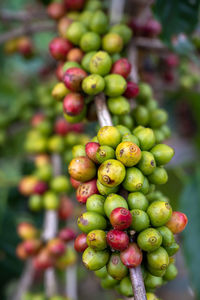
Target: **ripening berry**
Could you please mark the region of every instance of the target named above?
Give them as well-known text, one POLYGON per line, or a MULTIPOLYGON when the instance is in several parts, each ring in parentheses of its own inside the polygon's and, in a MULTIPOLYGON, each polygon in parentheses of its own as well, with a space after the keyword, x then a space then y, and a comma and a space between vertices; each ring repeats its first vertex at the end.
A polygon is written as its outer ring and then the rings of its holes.
POLYGON ((83 233, 79 234, 76 238, 74 243, 74 247, 77 252, 84 252, 85 249, 88 248, 87 239, 87 234, 83 233))
POLYGON ((185 228, 188 222, 187 216, 183 213, 175 211, 173 212, 171 217, 167 223, 166 226, 175 234, 182 232, 185 228))
POLYGON ((119 230, 123 230, 129 228, 131 224, 132 220, 132 216, 129 210, 122 207, 117 207, 111 212, 110 217, 110 221, 113 228, 119 230))
POLYGON ((73 45, 67 40, 63 38, 59 37, 55 38, 50 42, 49 49, 52 56, 57 60, 65 60, 66 58, 67 53, 72 49, 73 45))
POLYGON ((98 191, 96 183, 96 179, 93 179, 93 180, 86 182, 80 184, 77 189, 76 194, 77 199, 80 203, 84 204, 86 203, 88 198, 94 194, 98 194, 98 191))
POLYGON ((118 230, 114 229, 112 230, 110 230, 107 234, 107 242, 110 247, 115 250, 122 251, 128 247, 129 243, 129 238, 127 234, 123 231, 118 230))
POLYGON ((127 59, 126 58, 122 58, 118 60, 113 64, 111 71, 111 73, 116 74, 118 74, 124 77, 125 78, 127 78, 131 71, 131 65, 127 59))
POLYGON ((141 264, 143 257, 142 252, 139 248, 136 243, 130 243, 127 249, 121 252, 120 255, 121 260, 123 264, 129 268, 133 268, 139 266, 141 264))

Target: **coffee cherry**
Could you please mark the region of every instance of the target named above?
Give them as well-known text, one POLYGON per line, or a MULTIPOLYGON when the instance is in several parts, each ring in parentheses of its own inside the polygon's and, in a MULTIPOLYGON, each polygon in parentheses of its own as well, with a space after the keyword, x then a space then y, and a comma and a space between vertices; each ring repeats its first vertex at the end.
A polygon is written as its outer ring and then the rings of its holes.
POLYGON ((83 69, 87 72, 90 72, 90 62, 92 58, 97 52, 96 51, 93 51, 86 53, 83 58, 81 62, 81 65, 83 69))
POLYGON ((149 228, 143 231, 138 235, 137 242, 140 248, 145 251, 150 252, 151 252, 157 249, 161 246, 162 242, 162 236, 160 233, 160 232, 153 228, 149 228))
POLYGON ((161 226, 163 227, 158 227, 157 229, 160 233, 162 236, 162 243, 163 247, 168 247, 172 245, 175 241, 172 231, 165 226, 161 226))
POLYGON ((102 184, 101 183, 98 179, 97 181, 97 186, 98 190, 101 195, 106 196, 112 193, 118 193, 116 192, 120 189, 119 188, 118 186, 114 187, 108 187, 102 184))
POLYGON ((141 189, 144 182, 144 177, 140 170, 134 167, 133 167, 126 169, 126 174, 125 178, 123 182, 123 186, 127 191, 131 192, 135 192, 140 190, 141 189))
POLYGON ((73 158, 79 157, 82 156, 86 156, 85 149, 86 148, 82 145, 76 145, 74 146, 73 146, 72 150, 72 154, 73 158))
POLYGON ((158 277, 163 277, 166 271, 166 269, 162 270, 153 268, 148 265, 147 266, 148 272, 152 275, 158 277))
POLYGON ((70 93, 64 98, 63 105, 63 109, 64 113, 72 116, 76 116, 76 115, 80 114, 84 107, 84 99, 81 94, 75 93, 70 93))
POLYGON ((77 92, 81 91, 81 85, 84 78, 87 77, 87 73, 83 70, 79 68, 75 67, 71 67, 73 68, 70 68, 65 72, 63 77, 63 81, 67 88, 73 92, 77 92))
POLYGON ((128 276, 124 278, 120 281, 120 294, 121 292, 124 296, 128 297, 132 297, 133 295, 133 290, 132 285, 130 279, 130 277, 128 276))
MULTIPOLYGON (((71 61, 66 61, 68 62, 64 63, 63 67, 62 65, 63 75, 64 75, 65 72, 69 70, 67 69, 76 68, 80 68, 80 66, 77 62, 71 61)), ((63 77, 62 75, 61 81, 63 78, 63 77)))
POLYGON ((91 270, 95 271, 100 269, 106 265, 109 259, 109 252, 106 250, 101 251, 97 251, 89 247, 84 251, 82 258, 84 265, 90 270, 91 270))
POLYGON ((141 157, 141 152, 139 147, 135 144, 131 142, 123 142, 119 144, 116 149, 116 158, 120 161, 127 167, 131 167, 135 165, 140 161, 141 157))
POLYGON ((93 74, 97 74, 103 76, 104 76, 109 73, 112 65, 112 61, 111 58, 107 52, 103 51, 98 51, 90 60, 90 66, 89 64, 90 70, 90 72, 93 74))
POLYGON ((147 296, 147 300, 160 300, 154 295, 156 294, 151 293, 147 293, 146 296, 147 296))
POLYGON ((147 213, 139 209, 133 209, 132 211, 131 209, 132 221, 131 225, 130 227, 137 232, 139 232, 149 227, 150 221, 148 216, 147 213))
POLYGON ((96 154, 100 146, 98 143, 94 142, 90 142, 86 144, 85 149, 87 155, 90 159, 96 163, 97 163, 96 154))
POLYGON ((165 249, 161 247, 150 253, 147 253, 147 261, 150 267, 151 267, 158 270, 166 270, 169 264, 169 257, 165 249))
POLYGON ((109 98, 107 103, 108 105, 109 111, 114 115, 124 115, 130 112, 130 104, 128 100, 125 97, 121 96, 117 96, 119 97, 115 97, 109 98))
POLYGON ((101 215, 97 213, 93 212, 85 212, 79 217, 77 223, 80 230, 86 233, 89 233, 90 231, 99 229, 103 230, 106 228, 107 224, 106 219, 101 215))
POLYGON ((69 26, 72 22, 72 20, 71 20, 67 17, 63 16, 65 17, 63 17, 58 20, 57 27, 59 33, 61 37, 66 38, 67 38, 66 34, 69 26))
POLYGON ((28 256, 31 256, 37 254, 42 245, 42 242, 38 239, 32 239, 30 240, 26 240, 23 242, 23 246, 25 251, 28 256))
POLYGON ((33 258, 33 263, 34 269, 38 270, 39 271, 43 271, 53 266, 54 262, 54 258, 50 255, 49 251, 45 248, 41 250, 37 256, 33 258))
POLYGON ((74 243, 74 247, 77 252, 84 252, 87 247, 88 249, 87 240, 87 235, 84 233, 79 234, 76 238, 74 243))
POLYGON ((17 257, 21 260, 26 260, 29 256, 26 251, 24 247, 24 242, 19 244, 18 244, 16 249, 16 253, 17 257))
POLYGON ((119 34, 110 32, 105 35, 104 36, 102 39, 102 46, 103 50, 108 52, 110 54, 118 53, 122 51, 123 47, 123 40, 119 34))
POLYGON ((71 241, 75 239, 76 235, 73 229, 69 228, 64 228, 62 229, 61 229, 58 235, 58 236, 62 241, 67 242, 71 241))
POLYGON ((130 129, 123 125, 118 125, 115 127, 119 130, 122 137, 126 134, 131 134, 131 131, 129 130, 130 129))
POLYGON ((110 230, 107 234, 107 242, 110 247, 115 250, 122 251, 128 247, 129 243, 129 238, 127 234, 127 233, 124 232, 119 230, 113 229, 114 230, 110 230))
POLYGON ((106 161, 102 164, 101 165, 98 170, 98 180, 104 185, 109 187, 113 187, 117 186, 124 180, 125 174, 125 168, 122 164, 122 163, 116 160, 112 159, 106 161))
POLYGON ((156 128, 159 127, 167 122, 168 118, 168 116, 165 110, 161 109, 158 109, 154 110, 151 114, 150 119, 150 123, 149 123, 152 128, 156 128))
POLYGON ((106 266, 104 266, 104 267, 94 272, 96 276, 100 278, 104 278, 107 277, 108 274, 106 266))
POLYGON ((27 176, 25 177, 20 181, 19 188, 20 193, 24 195, 25 196, 31 196, 29 195, 33 194, 35 186, 36 186, 37 182, 37 178, 34 176, 27 176))
POLYGON ((17 232, 20 238, 25 239, 23 240, 28 240, 33 239, 37 237, 38 233, 37 229, 31 224, 26 222, 22 222, 24 223, 20 223, 17 228, 17 232))
POLYGON ((150 37, 155 37, 159 35, 161 33, 162 29, 161 25, 157 20, 153 19, 149 19, 145 25, 144 28, 144 35, 150 37))
POLYGON ((57 238, 50 240, 47 245, 47 248, 50 254, 57 256, 61 256, 65 251, 65 247, 66 248, 65 244, 61 239, 57 238))
POLYGON ((143 257, 142 252, 139 248, 136 243, 130 243, 127 249, 121 252, 120 255, 121 260, 123 264, 129 268, 133 268, 139 266, 141 264, 143 257))
POLYGON ((104 203, 104 210, 108 218, 110 218, 110 216, 113 210, 117 208, 124 208, 128 210, 128 207, 127 202, 122 196, 115 194, 111 193, 113 194, 108 195, 104 203))
POLYGON ((58 119, 55 124, 54 129, 55 133, 59 135, 64 136, 69 132, 70 128, 70 124, 69 124, 63 119, 58 119))
POLYGON ((51 180, 50 185, 51 188, 54 192, 59 193, 65 192, 70 190, 70 186, 69 181, 67 177, 63 175, 61 175, 56 177, 51 180))
POLYGON ((67 40, 61 37, 57 37, 52 40, 49 46, 49 50, 52 56, 57 60, 65 60, 68 53, 72 48, 73 47, 71 43, 67 40))
POLYGON ((74 48, 70 50, 67 55, 67 61, 78 62, 76 63, 81 63, 82 59, 84 55, 83 51, 81 49, 77 48, 74 48))
POLYGON ((164 225, 168 222, 172 215, 172 209, 169 203, 162 201, 156 201, 152 203, 148 206, 147 213, 148 214, 152 225, 156 227, 159 227, 164 225))
POLYGON ((145 195, 149 193, 149 191, 150 185, 148 180, 147 177, 144 176, 144 179, 143 184, 140 190, 140 192, 144 194, 145 195))
POLYGON ((104 250, 106 247, 107 249, 106 234, 103 230, 92 230, 87 236, 87 243, 90 248, 100 251, 98 250, 104 250))
POLYGON ((127 83, 126 89, 124 93, 124 95, 125 97, 131 99, 129 98, 134 98, 138 95, 139 91, 139 88, 137 84, 133 82, 129 81, 127 83))
POLYGON ((37 212, 41 210, 43 206, 43 204, 42 197, 39 195, 34 195, 30 197, 29 200, 29 209, 35 212, 37 212))
POLYGON ((151 149, 151 153, 153 154, 156 161, 157 165, 163 165, 167 164, 171 160, 174 155, 174 150, 170 147, 168 145, 162 144, 158 144, 151 149))
POLYGON ((126 228, 130 227, 132 220, 132 216, 130 212, 126 209, 122 207, 117 207, 111 212, 110 217, 110 222, 114 229, 121 230, 128 229, 126 228))
POLYGON ((176 266, 172 263, 170 263, 167 268, 165 274, 164 273, 163 279, 167 281, 174 280, 176 277, 178 273, 176 266))
POLYGON ((166 171, 163 167, 156 167, 152 173, 148 176, 149 181, 154 184, 160 185, 165 184, 168 180, 168 175, 166 171))
POLYGON ((108 274, 106 277, 101 280, 101 287, 105 289, 110 289, 117 285, 118 284, 118 280, 114 279, 113 277, 108 274))
POLYGON ((54 135, 50 137, 48 141, 48 149, 50 152, 61 153, 64 151, 64 142, 62 138, 60 137, 62 136, 54 135))
POLYGON ((142 103, 146 103, 148 100, 153 98, 153 94, 152 89, 147 83, 141 82, 139 85, 139 91, 140 91, 137 97, 138 100, 142 103))
POLYGON ((80 46, 83 51, 85 52, 98 51, 101 45, 101 39, 99 35, 97 33, 93 32, 86 32, 81 38, 80 42, 80 46))
POLYGON ((121 135, 119 131, 116 127, 112 126, 103 126, 98 132, 97 136, 99 143, 101 146, 104 145, 109 146, 115 148, 120 143, 121 139, 121 135))
POLYGON ((129 133, 127 133, 123 135, 122 138, 122 142, 131 142, 135 144, 139 147, 140 145, 139 141, 137 137, 129 133))
POLYGON ((97 151, 96 154, 96 159, 99 164, 101 164, 105 161, 110 159, 115 158, 115 153, 114 149, 108 146, 100 146, 97 151))
POLYGON ((171 216, 169 220, 166 225, 172 232, 172 233, 176 234, 182 232, 185 228, 188 222, 187 216, 183 213, 174 211, 171 216))
POLYGON ((135 192, 133 193, 129 193, 127 201, 128 201, 128 205, 130 209, 137 209, 141 210, 146 211, 149 205, 149 203, 146 197, 140 192, 135 192))
POLYGON ((124 265, 121 260, 120 258, 120 254, 114 253, 110 256, 110 259, 108 263, 107 268, 109 275, 113 277, 114 279, 119 280, 120 280, 126 276, 127 276, 128 270, 124 265))
POLYGON ((100 11, 96 11, 92 16, 92 18, 90 22, 90 28, 92 31, 97 33, 101 35, 106 33, 106 32, 108 29, 108 25, 109 25, 108 21, 108 17, 106 16, 104 12, 99 10, 100 11))
POLYGON ((85 93, 89 95, 95 95, 103 91, 105 86, 105 84, 104 80, 100 75, 96 74, 92 74, 84 79, 82 84, 82 88, 85 93))
POLYGON ((113 64, 111 71, 111 73, 116 74, 118 74, 124 77, 125 78, 127 78, 131 71, 131 65, 127 59, 126 58, 122 58, 118 60, 113 64))
POLYGON ((93 179, 93 180, 80 184, 76 192, 76 195, 78 202, 85 204, 87 201, 87 200, 91 195, 99 193, 96 185, 96 179, 93 179))
POLYGON ((64 16, 66 12, 65 7, 62 3, 52 2, 54 3, 50 3, 47 8, 47 12, 49 16, 53 19, 57 20, 63 17, 64 16))
POLYGON ((84 106, 83 110, 80 112, 81 113, 75 116, 71 116, 67 114, 64 114, 64 117, 68 123, 72 123, 73 124, 83 121, 86 115, 86 106, 84 106))
POLYGON ((46 210, 57 210, 59 206, 59 199, 57 195, 53 192, 52 191, 48 191, 44 194, 43 199, 43 205, 46 210))
POLYGON ((60 200, 59 208, 58 211, 58 215, 61 220, 65 220, 69 218, 72 214, 73 213, 73 209, 74 209, 72 201, 66 196, 62 196, 60 200))
POLYGON ((122 37, 124 44, 126 44, 130 41, 132 34, 131 29, 127 26, 124 24, 117 24, 113 26, 112 26, 110 30, 112 32, 116 33, 122 37))
POLYGON ((135 136, 139 139, 140 145, 141 150, 148 150, 152 148, 154 146, 155 142, 155 136, 153 130, 149 128, 141 128, 141 129, 135 132, 134 131, 135 136))
POLYGON ((73 22, 68 28, 67 32, 67 36, 68 40, 74 44, 75 45, 79 45, 80 41, 82 37, 87 31, 87 30, 84 24, 80 22, 75 21, 77 22, 73 22))
POLYGON ((146 151, 142 151, 141 154, 141 158, 139 162, 138 167, 142 172, 144 175, 148 175, 152 174, 156 166, 156 163, 154 157, 150 152, 146 151))
POLYGON ((149 273, 147 273, 147 274, 144 281, 145 287, 148 289, 155 289, 161 286, 163 283, 162 277, 160 277, 154 276, 149 273))
POLYGON ((116 97, 121 95, 124 94, 125 91, 127 86, 126 80, 120 75, 116 74, 109 74, 111 75, 107 75, 104 79, 105 79, 105 88, 104 93, 105 91, 106 96, 112 97, 116 97))
POLYGON ((137 124, 139 124, 143 126, 146 126, 149 122, 150 115, 148 109, 143 105, 139 105, 134 109, 132 114, 137 124))
POLYGON ((42 195, 47 191, 48 187, 49 186, 45 183, 47 182, 39 181, 38 181, 35 186, 34 189, 34 193, 37 194, 42 195))
POLYGON ((85 2, 85 0, 64 0, 64 4, 67 10, 77 11, 78 10, 82 9, 85 2))
POLYGON ((94 178, 96 174, 96 168, 94 164, 89 158, 85 157, 83 157, 73 158, 69 165, 68 170, 71 177, 78 181, 85 182, 90 180, 94 178))
POLYGON ((102 195, 94 194, 90 196, 87 200, 86 205, 87 211, 95 212, 104 216, 105 216, 104 207, 105 198, 102 195))

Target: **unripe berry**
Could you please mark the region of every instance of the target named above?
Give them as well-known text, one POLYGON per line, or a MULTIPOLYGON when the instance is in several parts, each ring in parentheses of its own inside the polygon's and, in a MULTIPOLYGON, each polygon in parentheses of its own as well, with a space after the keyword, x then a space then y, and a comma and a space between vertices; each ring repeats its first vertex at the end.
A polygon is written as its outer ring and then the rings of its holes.
POLYGON ((60 37, 56 37, 58 38, 55 38, 50 42, 49 49, 52 56, 57 60, 65 60, 66 58, 66 56, 70 49, 72 49, 73 45, 67 40, 60 37))
POLYGON ((96 183, 96 179, 93 179, 93 180, 80 184, 78 188, 77 189, 76 194, 77 200, 81 203, 85 204, 90 196, 94 194, 98 194, 98 191, 96 183))
POLYGON ((187 216, 183 213, 175 211, 173 212, 171 217, 167 223, 166 226, 175 234, 182 232, 185 228, 188 222, 187 216))
POLYGON ((149 228, 143 231, 138 235, 137 242, 140 248, 145 251, 149 252, 153 251, 157 249, 161 246, 162 242, 162 237, 160 233, 160 232, 153 228, 149 228))
POLYGON ((109 259, 109 252, 106 250, 99 251, 95 251, 95 250, 89 247, 84 251, 82 258, 83 262, 87 269, 95 271, 98 270, 106 265, 109 259))
POLYGON ((92 230, 87 236, 87 243, 90 248, 100 251, 98 250, 104 250, 107 246, 106 238, 106 234, 105 231, 101 230, 92 230))
POLYGON ((120 258, 120 254, 114 253, 111 256, 107 266, 108 271, 109 275, 110 275, 115 279, 120 280, 126 276, 127 276, 128 271, 127 267, 123 264, 120 258))
POLYGON ((58 101, 62 101, 65 96, 70 92, 66 87, 63 82, 58 82, 60 83, 57 83, 54 87, 52 91, 52 96, 58 101))
POLYGON ((20 223, 17 228, 17 232, 20 237, 25 240, 28 240, 33 239, 37 237, 38 233, 37 229, 31 224, 26 222, 22 222, 24 223, 20 223))
POLYGON ((129 98, 134 98, 138 95, 139 91, 139 88, 137 84, 133 82, 129 81, 127 83, 126 91, 125 89, 124 95, 125 97, 131 99, 129 98))
POLYGON ((108 52, 110 54, 118 53, 122 51, 123 47, 123 40, 120 35, 116 33, 110 32, 110 33, 105 34, 102 40, 102 46, 103 50, 108 52))
POLYGON ((75 116, 81 113, 84 107, 84 99, 82 95, 78 93, 70 93, 64 98, 63 105, 63 109, 64 113, 69 115, 71 116, 75 116))
POLYGON ((119 230, 113 229, 114 230, 110 230, 107 234, 107 242, 110 247, 115 250, 122 251, 128 247, 129 243, 129 238, 127 234, 127 233, 124 232, 119 230))
POLYGON ((119 185, 124 180, 126 172, 124 165, 119 161, 114 159, 111 159, 106 161, 102 164, 101 165, 98 170, 98 180, 104 185, 108 187, 115 187, 119 185))
POLYGON ((127 249, 121 252, 120 255, 121 260, 123 264, 129 268, 133 268, 139 266, 141 264, 143 257, 142 252, 139 248, 136 243, 130 243, 127 249))
POLYGON ((117 207, 111 212, 110 217, 110 221, 114 229, 121 230, 128 229, 126 228, 130 227, 132 220, 132 216, 129 210, 126 209, 122 207, 117 207))
POLYGON ((95 165, 89 158, 85 157, 83 157, 73 158, 69 165, 68 170, 71 177, 78 181, 85 182, 90 180, 94 178, 96 174, 96 169, 95 165))
POLYGON ((83 79, 87 77, 87 73, 83 70, 81 68, 75 67, 71 67, 73 68, 70 68, 65 72, 63 77, 63 81, 68 89, 72 91, 73 92, 77 92, 81 91, 81 86, 83 79))
POLYGON ((106 219, 101 215, 95 212, 85 212, 79 217, 77 223, 80 230, 86 233, 89 233, 90 231, 99 229, 103 230, 106 228, 107 224, 106 219))
POLYGON ((96 163, 98 163, 96 158, 96 154, 100 146, 100 144, 95 142, 90 142, 86 144, 85 149, 87 155, 90 159, 96 163))
POLYGON ((172 215, 172 209, 169 203, 168 202, 160 201, 154 201, 154 202, 150 204, 147 210, 147 214, 148 214, 152 225, 156 227, 159 227, 165 225, 170 219, 172 215))
POLYGON ((126 58, 122 58, 118 60, 113 64, 111 71, 111 73, 116 74, 118 74, 124 77, 125 78, 127 78, 131 71, 131 65, 127 59, 126 58))
POLYGON ((58 235, 60 239, 64 241, 64 242, 68 242, 74 240, 76 236, 75 231, 73 229, 69 228, 65 228, 61 229, 58 235))
POLYGON ((85 249, 88 248, 87 241, 87 234, 83 233, 79 234, 75 240, 74 245, 75 250, 78 252, 84 252, 85 249))

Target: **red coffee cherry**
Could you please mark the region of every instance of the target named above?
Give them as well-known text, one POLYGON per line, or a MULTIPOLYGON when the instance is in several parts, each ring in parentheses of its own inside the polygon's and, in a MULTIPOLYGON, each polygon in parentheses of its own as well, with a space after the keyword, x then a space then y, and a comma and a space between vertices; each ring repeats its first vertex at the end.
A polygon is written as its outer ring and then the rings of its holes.
POLYGON ((74 245, 75 250, 78 252, 84 252, 85 249, 88 248, 87 241, 87 234, 83 233, 79 234, 75 240, 74 245))
POLYGON ((142 260, 143 257, 142 252, 139 248, 136 243, 130 243, 127 249, 121 252, 120 255, 121 260, 123 264, 129 268, 137 267, 137 266, 141 264, 142 260))
POLYGON ((72 67, 74 68, 70 68, 64 73, 63 80, 63 81, 67 88, 73 92, 80 92, 81 90, 81 86, 83 79, 87 77, 87 73, 83 70, 82 69, 77 67, 72 67))
POLYGON ((132 216, 129 210, 125 208, 121 207, 116 207, 111 213, 110 217, 110 221, 114 229, 121 230, 127 229, 131 225, 132 221, 132 216))
POLYGON ((61 229, 58 236, 59 236, 59 238, 65 242, 68 242, 74 240, 76 236, 76 234, 74 230, 70 228, 65 228, 61 229))
POLYGON ((65 60, 68 53, 72 48, 74 46, 68 40, 61 37, 57 37, 52 40, 49 45, 49 49, 52 56, 54 58, 57 60, 65 60))
POLYGON ((46 182, 40 181, 38 181, 35 186, 34 189, 34 193, 37 194, 42 195, 48 190, 48 186, 46 182))
POLYGON ((127 83, 127 87, 125 91, 124 96, 127 98, 133 98, 137 96, 139 92, 139 88, 137 84, 133 82, 129 81, 127 83))
POLYGON ((69 132, 70 132, 71 128, 71 124, 67 123, 67 121, 65 119, 61 118, 57 120, 56 121, 54 127, 54 129, 55 133, 59 135, 64 136, 69 132))
POLYGON ((55 256, 60 256, 65 253, 66 246, 64 242, 64 241, 59 238, 53 238, 55 239, 50 240, 47 245, 47 250, 48 248, 49 253, 55 256))
POLYGON ((115 250, 121 251, 125 250, 128 247, 129 243, 129 238, 127 234, 127 233, 124 232, 119 230, 113 229, 114 230, 110 230, 107 234, 107 242, 110 247, 115 250))
POLYGON ((47 14, 53 19, 57 20, 64 16, 66 14, 66 10, 64 5, 62 3, 56 2, 52 2, 54 3, 50 3, 47 8, 47 14))
POLYGON ((118 74, 124 77, 125 78, 127 78, 131 71, 131 65, 127 59, 126 58, 122 58, 118 60, 113 64, 111 71, 111 73, 116 74, 118 74))
POLYGON ((100 146, 100 144, 95 142, 90 142, 86 144, 85 149, 87 155, 90 159, 96 163, 98 162, 96 158, 96 154, 100 146))
POLYGON ((58 211, 58 215, 61 220, 67 220, 72 214, 74 209, 73 202, 66 196, 62 196, 61 200, 60 201, 60 205, 58 211))
POLYGON ((79 114, 80 114, 84 107, 84 99, 82 95, 78 93, 70 93, 64 98, 63 105, 63 109, 64 113, 69 115, 71 116, 75 116, 79 114))
POLYGON ((167 223, 166 226, 175 234, 182 232, 185 228, 188 222, 187 216, 183 213, 175 211, 174 210, 170 219, 167 223))
POLYGON ((96 181, 98 180, 94 179, 93 180, 80 184, 77 190, 76 194, 77 200, 81 203, 85 204, 90 196, 94 194, 98 194, 99 193, 97 188, 96 181))

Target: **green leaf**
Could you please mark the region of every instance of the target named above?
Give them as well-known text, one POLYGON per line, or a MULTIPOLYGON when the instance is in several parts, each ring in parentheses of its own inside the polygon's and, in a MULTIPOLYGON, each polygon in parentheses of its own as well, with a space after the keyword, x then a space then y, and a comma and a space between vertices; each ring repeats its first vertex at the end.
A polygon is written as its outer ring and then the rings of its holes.
POLYGON ((184 189, 182 195, 180 199, 180 207, 182 212, 186 213, 188 220, 188 224, 186 228, 182 233, 183 239, 183 248, 191 279, 191 284, 192 284, 197 296, 197 299, 200 299, 199 271, 200 261, 199 248, 200 250, 200 217, 199 219, 200 205, 199 197, 200 193, 200 168, 194 175, 184 189))
POLYGON ((162 24, 162 37, 165 42, 170 42, 172 36, 174 36, 180 33, 184 33, 188 34, 192 32, 196 26, 198 21, 199 4, 200 2, 199 0, 175 0, 171 1, 167 0, 156 0, 154 7, 154 12, 156 16, 162 24))

